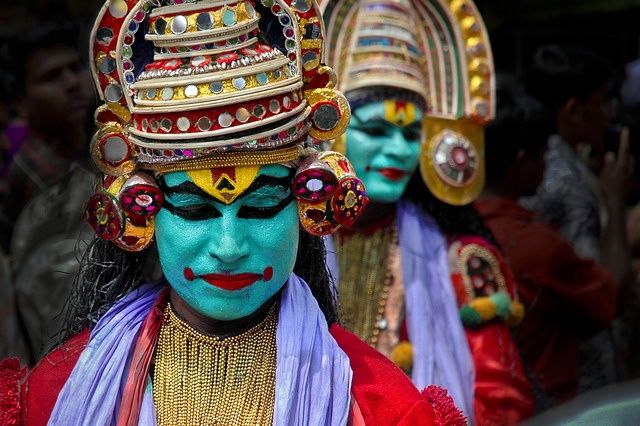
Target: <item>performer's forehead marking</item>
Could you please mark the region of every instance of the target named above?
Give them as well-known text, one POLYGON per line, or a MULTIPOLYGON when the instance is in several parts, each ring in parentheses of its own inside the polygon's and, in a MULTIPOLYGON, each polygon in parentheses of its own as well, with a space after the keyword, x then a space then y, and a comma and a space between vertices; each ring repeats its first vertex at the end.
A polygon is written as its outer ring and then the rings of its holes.
POLYGON ((216 199, 226 204, 231 204, 252 184, 258 175, 259 166, 238 166, 236 167, 227 167, 189 171, 186 173, 197 186, 216 199))
POLYGON ((351 113, 360 123, 365 124, 365 122, 382 121, 400 127, 405 127, 413 125, 418 122, 420 118, 419 113, 419 108, 415 103, 410 101, 390 100, 384 100, 382 103, 382 110, 376 112, 365 120, 360 117, 357 109, 351 113))
POLYGON ((404 127, 415 122, 417 118, 417 108, 414 102, 394 100, 384 100, 384 116, 385 120, 400 127, 404 127))
MULTIPOLYGON (((238 176, 238 168, 232 168, 235 170, 227 170, 231 168, 206 169, 197 171, 195 180, 193 172, 184 172, 192 181, 187 180, 175 185, 169 185, 162 179, 164 193, 168 195, 182 193, 186 193, 208 198, 224 204, 229 204, 238 199, 255 192, 264 187, 277 187, 284 190, 288 189, 291 183, 292 174, 292 170, 284 171, 287 175, 281 176, 283 173, 274 173, 274 168, 267 172, 268 174, 258 174, 259 167, 257 167, 256 175, 251 177, 251 181, 248 186, 246 183, 251 175, 242 176, 238 176), (236 185, 235 190, 230 186, 240 181, 243 185, 236 185)), ((246 173, 247 171, 240 170, 241 173, 246 173)))

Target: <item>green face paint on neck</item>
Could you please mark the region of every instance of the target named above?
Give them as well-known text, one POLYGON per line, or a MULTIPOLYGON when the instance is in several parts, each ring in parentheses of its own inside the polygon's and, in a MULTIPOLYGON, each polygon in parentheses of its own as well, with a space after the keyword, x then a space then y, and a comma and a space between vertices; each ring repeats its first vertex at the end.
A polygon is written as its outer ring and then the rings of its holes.
POLYGON ((418 164, 422 132, 421 125, 423 112, 415 103, 391 99, 366 104, 353 111, 351 121, 346 133, 346 154, 353 165, 358 176, 364 183, 371 201, 382 203, 393 203, 399 200, 418 164))
POLYGON ((194 310, 213 319, 226 321, 242 318, 254 312, 283 287, 296 261, 299 224, 296 203, 290 192, 290 169, 280 165, 262 166, 252 185, 230 204, 224 204, 195 184, 186 172, 175 172, 164 175, 165 205, 156 217, 155 234, 162 269, 166 278, 176 293, 194 310))

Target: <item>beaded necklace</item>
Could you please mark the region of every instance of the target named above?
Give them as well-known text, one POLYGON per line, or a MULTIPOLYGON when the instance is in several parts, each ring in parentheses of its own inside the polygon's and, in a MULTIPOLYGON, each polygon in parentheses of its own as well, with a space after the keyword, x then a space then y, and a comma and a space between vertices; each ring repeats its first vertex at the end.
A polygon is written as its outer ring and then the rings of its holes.
POLYGON ((177 317, 169 303, 166 308, 156 351, 153 384, 153 396, 159 425, 193 425, 197 424, 218 425, 272 425, 275 399, 276 347, 276 332, 278 320, 279 303, 275 303, 264 320, 242 334, 222 339, 201 334, 177 317))
POLYGON ((384 314, 390 287, 393 278, 389 262, 390 248, 398 244, 397 226, 393 223, 388 226, 381 227, 372 233, 357 233, 350 235, 338 235, 335 239, 336 252, 338 256, 340 272, 339 293, 342 317, 346 327, 374 347, 376 347, 380 333, 385 327, 384 314))

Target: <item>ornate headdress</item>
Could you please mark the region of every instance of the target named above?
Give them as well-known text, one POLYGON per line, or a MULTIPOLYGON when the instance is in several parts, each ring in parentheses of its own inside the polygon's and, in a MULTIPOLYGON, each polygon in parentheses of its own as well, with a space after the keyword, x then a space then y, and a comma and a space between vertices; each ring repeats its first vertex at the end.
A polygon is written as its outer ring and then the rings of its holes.
POLYGON ((100 98, 105 102, 95 111, 98 130, 93 139, 91 149, 95 164, 106 175, 87 205, 86 217, 98 235, 129 251, 138 251, 149 245, 152 239, 154 217, 162 205, 162 194, 155 182, 154 174, 226 167, 229 171, 212 174, 210 183, 222 202, 232 202, 241 186, 242 176, 255 176, 260 165, 303 161, 295 176, 292 189, 299 202, 300 219, 306 230, 320 236, 355 221, 367 201, 362 183, 357 179, 349 162, 338 153, 318 153, 312 148, 343 133, 350 118, 349 106, 343 95, 335 89, 335 73, 321 63, 325 32, 314 0, 108 0, 99 13, 92 34, 91 67, 100 98))
POLYGON ((490 44, 482 18, 472 0, 322 0, 321 4, 327 29, 327 62, 336 69, 340 88, 354 105, 375 96, 383 88, 399 89, 418 98, 427 110, 424 121, 425 138, 421 151, 420 166, 423 179, 432 193, 449 204, 462 205, 473 201, 481 192, 484 182, 484 148, 483 125, 493 118, 495 109, 494 68, 490 44))

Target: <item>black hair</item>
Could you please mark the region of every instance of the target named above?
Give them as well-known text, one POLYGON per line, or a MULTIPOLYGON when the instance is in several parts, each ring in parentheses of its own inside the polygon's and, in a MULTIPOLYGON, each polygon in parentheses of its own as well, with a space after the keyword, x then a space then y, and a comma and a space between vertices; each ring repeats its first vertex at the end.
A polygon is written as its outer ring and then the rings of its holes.
MULTIPOLYGON (((59 334, 59 344, 85 329, 93 327, 115 302, 142 284, 145 268, 149 267, 149 262, 157 259, 152 247, 136 253, 127 252, 118 248, 111 242, 96 238, 87 248, 80 263, 80 269, 74 281, 72 291, 64 311, 65 318, 63 328, 59 334)), ((306 281, 324 314, 329 325, 339 322, 336 297, 332 290, 333 286, 325 261, 325 247, 322 238, 312 236, 301 229, 294 272, 306 281)))
POLYGON ((498 245, 490 230, 485 225, 472 204, 460 206, 456 206, 448 204, 440 200, 432 194, 425 185, 419 172, 416 172, 412 177, 404 193, 403 198, 408 200, 419 206, 435 220, 443 234, 454 237, 456 236, 471 235, 482 237, 497 247, 498 245))
POLYGON ((485 127, 485 145, 486 179, 491 184, 498 184, 502 182, 509 166, 515 159, 519 151, 523 150, 528 155, 532 157, 540 154, 545 150, 548 137, 552 132, 549 115, 540 102, 527 95, 522 87, 512 75, 498 75, 496 81, 496 118, 485 127))
POLYGON ((535 54, 531 73, 527 86, 527 91, 540 100, 554 117, 563 105, 571 98, 575 98, 581 102, 587 102, 591 95, 599 88, 612 81, 613 74, 611 66, 605 59, 588 50, 576 47, 552 44, 539 48, 535 54))

